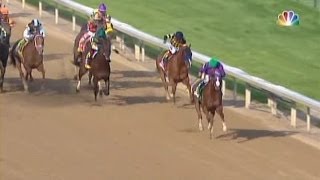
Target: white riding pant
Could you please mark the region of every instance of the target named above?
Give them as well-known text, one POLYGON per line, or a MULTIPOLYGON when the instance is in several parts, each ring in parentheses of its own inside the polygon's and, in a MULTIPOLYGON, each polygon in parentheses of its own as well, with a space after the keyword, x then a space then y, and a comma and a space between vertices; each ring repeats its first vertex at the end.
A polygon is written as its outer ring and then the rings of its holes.
POLYGON ((169 45, 169 49, 171 53, 171 54, 175 54, 178 50, 179 49, 175 47, 171 44, 169 45))

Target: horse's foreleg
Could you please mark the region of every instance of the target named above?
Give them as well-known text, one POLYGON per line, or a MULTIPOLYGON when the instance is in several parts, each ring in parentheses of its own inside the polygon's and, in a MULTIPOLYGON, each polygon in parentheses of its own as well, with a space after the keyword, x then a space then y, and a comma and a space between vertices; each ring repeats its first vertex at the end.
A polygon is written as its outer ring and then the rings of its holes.
POLYGON ((105 86, 104 91, 103 91, 106 96, 107 96, 111 93, 109 91, 110 83, 109 79, 111 79, 109 77, 104 80, 105 82, 105 86))
MULTIPOLYGON (((44 64, 42 63, 41 62, 40 67, 39 65, 37 69, 40 73, 41 71, 42 76, 42 80, 41 89, 44 89, 45 77, 45 73, 44 64)), ((30 78, 32 78, 33 79, 31 75, 30 73, 30 78)))
POLYGON ((80 92, 81 81, 82 77, 86 72, 87 70, 83 67, 85 66, 80 66, 79 68, 78 79, 78 83, 76 88, 76 92, 80 92))
POLYGON ((194 103, 194 97, 191 90, 190 80, 188 76, 187 79, 186 77, 183 81, 183 84, 187 86, 188 94, 189 92, 190 102, 193 103, 194 103))
POLYGON ((212 139, 213 133, 213 125, 214 119, 215 111, 211 111, 213 112, 209 111, 208 115, 209 113, 209 120, 208 118, 209 125, 208 123, 208 128, 210 131, 210 139, 212 139))
POLYGON ((166 99, 169 100, 170 100, 170 94, 168 88, 168 83, 166 82, 165 75, 163 71, 164 70, 159 70, 161 80, 164 86, 164 87, 166 94, 166 99))
POLYGON ((75 66, 74 70, 75 70, 74 80, 78 80, 78 76, 79 68, 78 66, 75 66))
POLYGON ((98 81, 98 91, 101 98, 103 94, 102 84, 101 86, 101 81, 98 81))
POLYGON ((176 93, 177 83, 173 82, 173 79, 172 82, 172 89, 173 101, 174 105, 176 102, 176 93))
POLYGON ((93 79, 94 87, 94 91, 95 101, 97 101, 97 95, 99 90, 99 86, 98 83, 99 83, 96 77, 94 75, 93 79))
POLYGON ((201 110, 200 103, 201 102, 197 101, 195 103, 195 108, 197 112, 198 118, 198 126, 200 131, 203 131, 202 118, 201 110))
POLYGON ((34 79, 32 75, 32 69, 29 74, 30 80, 28 81, 32 82, 34 79))
POLYGON ((227 127, 225 122, 223 110, 223 106, 219 106, 216 110, 216 111, 219 115, 222 121, 222 128, 225 133, 227 131, 227 127))
POLYGON ((16 62, 19 63, 16 67, 17 67, 18 71, 19 71, 20 77, 21 78, 25 93, 26 92, 28 92, 28 85, 26 81, 25 76, 22 70, 22 66, 20 62, 16 62))
MULTIPOLYGON (((43 63, 36 69, 40 72, 41 72, 42 75, 42 79, 45 79, 45 75, 46 73, 44 68, 44 64, 43 63)), ((31 75, 31 74, 30 73, 30 75, 31 75)))
POLYGON ((3 85, 5 72, 6 70, 1 61, 0 62, 1 75, 0 78, 0 93, 4 92, 3 91, 3 85))
POLYGON ((88 84, 91 85, 92 79, 93 76, 91 72, 89 70, 89 72, 88 76, 89 80, 88 84))

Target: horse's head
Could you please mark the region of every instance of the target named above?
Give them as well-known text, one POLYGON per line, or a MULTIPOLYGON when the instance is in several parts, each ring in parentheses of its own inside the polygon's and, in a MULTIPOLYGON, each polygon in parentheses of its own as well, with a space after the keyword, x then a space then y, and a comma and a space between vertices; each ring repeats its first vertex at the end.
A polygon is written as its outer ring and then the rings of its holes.
POLYGON ((221 89, 222 84, 221 83, 222 81, 220 80, 222 80, 219 74, 216 74, 213 76, 208 77, 210 78, 209 82, 211 86, 212 85, 213 86, 215 91, 220 91, 221 89))
POLYGON ((183 55, 183 59, 184 57, 185 62, 188 62, 188 66, 191 67, 192 59, 192 57, 191 44, 187 45, 188 44, 185 44, 181 46, 180 49, 180 50, 183 55))
POLYGON ((33 39, 34 43, 34 45, 36 49, 40 56, 41 55, 43 54, 44 42, 44 38, 42 34, 41 34, 39 30, 36 30, 36 31, 35 35, 33 39))
POLYGON ((111 43, 110 39, 106 37, 107 38, 104 38, 100 37, 99 39, 98 37, 98 42, 99 50, 103 55, 107 61, 110 61, 111 49, 111 43))

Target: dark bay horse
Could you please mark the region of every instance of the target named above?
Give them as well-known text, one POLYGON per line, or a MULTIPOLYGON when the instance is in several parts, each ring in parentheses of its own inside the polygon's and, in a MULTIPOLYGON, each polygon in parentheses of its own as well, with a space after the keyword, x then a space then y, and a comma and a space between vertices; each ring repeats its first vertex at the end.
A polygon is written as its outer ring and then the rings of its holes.
POLYGON ((227 127, 225 123, 223 110, 222 97, 221 82, 220 78, 213 77, 209 77, 209 81, 208 82, 204 87, 202 94, 200 94, 199 98, 194 95, 195 101, 195 107, 198 115, 199 125, 199 130, 201 131, 203 130, 201 108, 204 113, 205 113, 208 123, 208 128, 210 131, 210 139, 212 139, 213 130, 213 126, 215 111, 219 114, 222 121, 223 131, 227 131, 227 127))
POLYGON ((170 95, 168 90, 168 86, 171 85, 172 87, 172 91, 173 101, 175 104, 175 96, 177 84, 180 82, 187 86, 191 102, 193 102, 193 97, 191 93, 191 88, 189 76, 188 72, 190 67, 191 67, 192 56, 192 52, 190 48, 191 45, 187 46, 189 45, 184 44, 179 48, 178 52, 171 56, 171 57, 168 62, 167 67, 167 73, 161 68, 160 64, 161 60, 163 57, 163 53, 159 55, 156 61, 156 67, 159 73, 166 92, 166 96, 167 100, 170 100, 170 95), (165 77, 168 77, 169 82, 167 82, 167 78, 165 77))
POLYGON ((42 78, 44 83, 45 76, 45 72, 43 60, 44 38, 40 33, 41 32, 37 31, 34 36, 25 46, 22 52, 22 57, 19 53, 19 49, 18 44, 20 41, 19 39, 13 46, 10 53, 11 61, 11 62, 14 66, 18 68, 22 82, 23 82, 24 90, 28 92, 28 86, 27 82, 30 76, 30 81, 33 81, 32 73, 32 69, 36 69, 40 72, 42 73, 42 78), (22 66, 24 67, 26 74, 25 76, 22 70, 22 66))
MULTIPOLYGON (((78 52, 78 50, 79 42, 82 36, 88 31, 88 27, 87 23, 82 25, 80 31, 75 38, 74 42, 73 51, 74 56, 73 63, 75 66, 75 71, 74 80, 78 80, 78 73, 81 60, 81 53, 78 52)), ((100 22, 98 27, 97 29, 103 28, 104 30, 106 25, 100 22)), ((113 34, 113 32, 108 32, 107 35, 109 39, 111 39, 113 34)), ((91 86, 92 75, 90 71, 89 74, 89 83, 91 86)), ((113 49, 117 54, 118 52, 118 51, 114 49, 113 49)), ((113 27, 112 28, 113 30, 113 27)), ((107 32, 107 29, 106 30, 107 32)))
MULTIPOLYGON (((75 38, 74 43, 73 50, 74 58, 73 63, 75 66, 75 71, 74 80, 78 80, 78 73, 81 60, 81 58, 82 54, 78 52, 78 48, 80 40, 83 36, 88 30, 88 25, 87 23, 82 25, 80 31, 75 38)), ((102 24, 99 23, 99 25, 97 29, 104 28, 102 24)), ((89 78, 89 85, 91 82, 91 78, 89 78)))
POLYGON ((0 77, 0 93, 3 92, 3 86, 4 78, 6 70, 7 63, 9 54, 9 50, 10 44, 8 43, 9 41, 9 35, 1 29, 0 30, 0 68, 1 72, 0 77))
MULTIPOLYGON (((109 95, 110 77, 110 64, 111 46, 111 42, 109 38, 98 38, 98 50, 96 54, 90 61, 91 68, 89 72, 93 78, 94 91, 95 101, 97 101, 97 97, 98 91, 101 97, 102 93, 107 96, 109 95), (100 81, 103 80, 104 82, 104 88, 102 88, 100 81)), ((81 56, 81 60, 79 64, 78 80, 78 84, 76 90, 78 92, 80 92, 81 80, 82 76, 88 71, 85 67, 85 59, 88 52, 91 51, 92 47, 91 48, 91 43, 87 43, 85 46, 85 50, 81 56)))

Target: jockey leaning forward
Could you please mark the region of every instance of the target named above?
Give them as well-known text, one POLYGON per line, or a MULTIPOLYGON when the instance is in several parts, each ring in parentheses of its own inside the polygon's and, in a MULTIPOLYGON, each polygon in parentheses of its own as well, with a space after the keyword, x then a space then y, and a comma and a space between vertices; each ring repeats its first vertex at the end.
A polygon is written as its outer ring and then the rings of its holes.
POLYGON ((166 43, 169 38, 170 41, 169 50, 165 53, 160 63, 160 66, 164 69, 166 69, 166 66, 168 61, 172 55, 176 53, 179 49, 180 46, 186 44, 186 41, 182 32, 181 31, 177 31, 177 32, 170 34, 165 35, 163 39, 163 43, 166 43))
POLYGON ((104 26, 106 30, 106 34, 107 33, 113 32, 113 26, 111 22, 111 16, 107 13, 108 7, 103 3, 101 3, 96 10, 95 8, 92 13, 90 19, 104 26))
POLYGON ((216 77, 217 79, 215 83, 216 83, 216 86, 220 87, 220 91, 221 89, 222 79, 226 76, 222 63, 221 64, 217 58, 211 58, 209 62, 205 63, 202 67, 199 72, 199 76, 201 77, 200 81, 197 81, 194 85, 198 84, 194 94, 199 98, 205 85, 209 82, 211 76, 212 77, 216 77))
MULTIPOLYGON (((82 53, 84 50, 86 43, 90 40, 92 42, 91 47, 92 45, 92 49, 97 49, 97 47, 95 43, 92 40, 95 35, 95 34, 97 31, 97 24, 95 22, 91 21, 89 21, 88 26, 88 31, 83 35, 79 41, 78 50, 79 53, 82 53)), ((89 69, 91 68, 89 64, 88 63, 88 59, 90 59, 86 56, 87 57, 85 61, 85 68, 89 69)))
POLYGON ((33 39, 37 31, 44 37, 45 37, 45 32, 41 22, 37 19, 33 19, 32 21, 28 23, 23 33, 23 37, 18 44, 18 48, 20 56, 22 53, 23 49, 28 42, 33 39))

